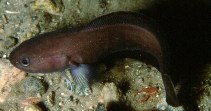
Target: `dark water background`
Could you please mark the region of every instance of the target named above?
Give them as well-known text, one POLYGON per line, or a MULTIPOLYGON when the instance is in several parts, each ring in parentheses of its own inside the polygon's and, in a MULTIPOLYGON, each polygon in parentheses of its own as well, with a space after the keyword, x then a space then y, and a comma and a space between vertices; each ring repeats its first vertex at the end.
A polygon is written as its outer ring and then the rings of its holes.
POLYGON ((156 4, 149 9, 144 11, 145 14, 154 18, 158 21, 163 28, 166 33, 166 38, 169 48, 168 46, 169 53, 168 51, 169 56, 168 61, 168 68, 169 72, 168 72, 171 76, 175 84, 182 83, 182 86, 179 92, 178 96, 180 101, 184 106, 186 110, 193 111, 199 110, 197 106, 198 106, 196 101, 199 97, 201 91, 197 88, 199 88, 203 78, 202 71, 206 64, 210 63, 211 59, 211 10, 210 6, 211 2, 210 1, 190 0, 184 0, 180 1, 176 0, 168 0, 170 1, 161 2, 158 4, 156 4))

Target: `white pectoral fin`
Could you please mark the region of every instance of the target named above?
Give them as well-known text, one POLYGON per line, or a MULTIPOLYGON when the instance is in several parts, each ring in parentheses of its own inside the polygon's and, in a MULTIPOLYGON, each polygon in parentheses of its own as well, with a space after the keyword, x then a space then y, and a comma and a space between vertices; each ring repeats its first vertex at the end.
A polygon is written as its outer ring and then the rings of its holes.
POLYGON ((87 94, 90 92, 86 91, 90 89, 90 79, 92 74, 93 76, 94 70, 93 72, 93 67, 91 65, 87 64, 80 64, 76 65, 70 66, 71 72, 73 76, 75 84, 76 84, 76 90, 75 92, 81 95, 89 95, 87 94))
POLYGON ((85 64, 80 64, 76 66, 72 66, 71 68, 71 72, 73 75, 74 79, 77 84, 88 85, 89 83, 89 77, 91 73, 91 70, 89 66, 85 64))

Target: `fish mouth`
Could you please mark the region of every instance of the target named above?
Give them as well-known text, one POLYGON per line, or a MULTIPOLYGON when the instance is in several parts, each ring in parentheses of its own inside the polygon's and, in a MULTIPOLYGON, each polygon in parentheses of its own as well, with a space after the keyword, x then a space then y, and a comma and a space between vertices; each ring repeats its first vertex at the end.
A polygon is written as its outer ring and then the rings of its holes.
POLYGON ((14 51, 12 51, 9 56, 9 60, 12 65, 16 66, 17 62, 14 55, 14 51))

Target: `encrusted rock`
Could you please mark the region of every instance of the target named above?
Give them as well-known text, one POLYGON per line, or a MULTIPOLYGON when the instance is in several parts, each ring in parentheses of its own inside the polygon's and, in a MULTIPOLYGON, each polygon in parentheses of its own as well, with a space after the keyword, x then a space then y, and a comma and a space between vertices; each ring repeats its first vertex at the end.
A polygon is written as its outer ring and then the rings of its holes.
POLYGON ((118 90, 116 85, 112 82, 113 83, 106 83, 103 88, 101 94, 99 98, 99 102, 104 103, 107 105, 108 103, 113 102, 119 102, 121 94, 120 96, 120 94, 119 90, 118 90))
POLYGON ((42 109, 36 105, 28 105, 30 106, 26 106, 24 109, 24 111, 42 111, 42 109))
POLYGON ((0 73, 0 102, 4 102, 7 96, 11 90, 11 86, 19 82, 24 78, 25 78, 25 72, 22 71, 12 66, 11 67, 9 63, 8 62, 8 61, 1 59, 0 62, 0 70, 1 68, 0 73))
POLYGON ((21 87, 21 91, 26 92, 24 93, 29 94, 33 96, 39 94, 44 94, 46 90, 46 89, 43 82, 41 80, 31 76, 28 77, 22 81, 21 87))
POLYGON ((55 15, 59 15, 61 13, 62 7, 61 8, 62 4, 62 3, 57 2, 57 3, 51 0, 35 0, 35 3, 33 7, 31 7, 35 10, 40 9, 45 11, 51 14, 55 15))

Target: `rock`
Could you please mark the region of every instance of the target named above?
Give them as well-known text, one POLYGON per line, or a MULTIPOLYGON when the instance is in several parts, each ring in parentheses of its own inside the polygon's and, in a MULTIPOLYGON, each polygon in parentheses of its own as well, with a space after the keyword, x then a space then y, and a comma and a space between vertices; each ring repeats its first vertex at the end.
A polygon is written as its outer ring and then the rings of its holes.
POLYGON ((42 111, 42 109, 36 105, 28 105, 30 106, 25 106, 24 111, 42 111))
POLYGON ((106 109, 104 105, 105 104, 99 103, 98 102, 97 107, 95 111, 106 111, 106 109))
POLYGON ((211 111, 211 104, 210 106, 211 100, 211 64, 210 64, 206 65, 206 66, 203 72, 204 72, 203 77, 201 84, 201 87, 197 89, 200 89, 202 93, 200 95, 199 99, 197 101, 199 110, 202 111, 211 111))
POLYGON ((17 43, 17 39, 14 37, 10 37, 12 36, 8 37, 4 40, 4 48, 7 49, 8 49, 16 45, 17 43))
POLYGON ((22 103, 19 105, 23 106, 27 106, 37 104, 41 101, 41 98, 37 97, 30 97, 26 99, 20 102, 22 103))
POLYGON ((50 92, 47 96, 47 98, 45 102, 46 105, 52 107, 55 103, 55 92, 51 91, 53 92, 50 92))
POLYGON ((12 66, 11 66, 9 62, 3 59, 0 59, 0 70, 1 68, 0 73, 0 102, 4 102, 7 96, 11 90, 11 87, 15 84, 16 84, 21 81, 21 80, 25 78, 25 72, 22 71, 12 66))
POLYGON ((40 9, 45 11, 51 14, 55 15, 59 15, 61 13, 62 9, 62 5, 60 4, 63 4, 58 2, 58 0, 55 4, 55 1, 51 0, 35 0, 35 3, 33 7, 31 7, 35 10, 36 10, 40 9))
POLYGON ((28 77, 22 81, 22 83, 20 89, 21 91, 27 94, 31 94, 29 95, 34 96, 38 94, 44 94, 46 90, 46 89, 43 82, 41 80, 31 76, 28 77))
POLYGON ((103 88, 99 98, 99 102, 102 103, 106 104, 105 105, 105 106, 109 104, 107 103, 114 102, 119 102, 121 94, 120 94, 119 90, 118 90, 116 85, 112 82, 113 83, 106 83, 103 88))

